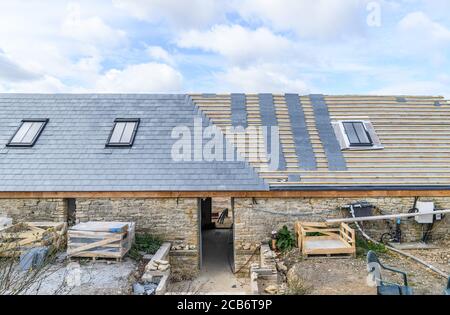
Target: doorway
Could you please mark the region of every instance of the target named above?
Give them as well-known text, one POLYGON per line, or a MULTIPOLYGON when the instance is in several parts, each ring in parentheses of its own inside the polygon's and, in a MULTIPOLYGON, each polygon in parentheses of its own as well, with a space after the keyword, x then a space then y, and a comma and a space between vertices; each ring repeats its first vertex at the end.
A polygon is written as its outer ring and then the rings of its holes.
POLYGON ((233 243, 233 231, 232 212, 221 199, 216 200, 212 198, 201 198, 199 202, 200 204, 200 242, 201 246, 200 257, 200 265, 202 272, 211 273, 229 273, 233 271, 234 266, 233 243))

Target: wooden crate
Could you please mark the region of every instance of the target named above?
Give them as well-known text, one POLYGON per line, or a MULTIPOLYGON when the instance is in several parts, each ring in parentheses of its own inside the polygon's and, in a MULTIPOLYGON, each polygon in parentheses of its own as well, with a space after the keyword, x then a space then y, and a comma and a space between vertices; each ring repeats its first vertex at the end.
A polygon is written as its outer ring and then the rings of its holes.
POLYGON ((338 226, 331 226, 325 223, 315 222, 296 222, 295 227, 298 242, 298 246, 304 257, 320 255, 332 256, 339 255, 347 255, 356 256, 356 238, 354 229, 351 229, 347 224, 342 223, 338 226))
POLYGON ((69 258, 76 257, 92 258, 94 260, 101 258, 110 258, 120 261, 131 248, 135 234, 135 223, 131 222, 88 222, 81 223, 70 228, 68 232, 68 247, 67 251, 69 258))
POLYGON ((23 253, 31 248, 43 246, 50 246, 52 250, 58 250, 64 247, 66 240, 67 224, 60 222, 23 222, 7 227, 0 232, 0 257, 18 257, 23 253))

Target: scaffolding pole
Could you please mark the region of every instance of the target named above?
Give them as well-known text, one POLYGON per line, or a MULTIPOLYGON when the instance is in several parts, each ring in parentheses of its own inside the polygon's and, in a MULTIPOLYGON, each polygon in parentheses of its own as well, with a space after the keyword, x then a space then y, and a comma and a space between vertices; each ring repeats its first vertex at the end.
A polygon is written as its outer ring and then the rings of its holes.
POLYGON ((450 213, 450 209, 446 209, 448 210, 440 210, 431 212, 423 213, 404 213, 400 214, 384 215, 379 216, 357 217, 352 218, 334 219, 327 219, 326 222, 329 223, 349 223, 356 222, 369 221, 384 220, 389 219, 404 218, 421 216, 428 215, 434 215, 450 213))

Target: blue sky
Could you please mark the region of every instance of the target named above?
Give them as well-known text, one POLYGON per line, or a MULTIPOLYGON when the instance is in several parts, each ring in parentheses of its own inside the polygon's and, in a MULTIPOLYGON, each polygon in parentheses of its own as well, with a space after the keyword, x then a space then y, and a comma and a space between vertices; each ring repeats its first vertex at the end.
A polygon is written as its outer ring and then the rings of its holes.
POLYGON ((450 0, 217 0, 105 0, 91 1, 35 0, 0 0, 0 92, 59 92, 82 93, 93 92, 142 93, 187 92, 282 92, 340 94, 405 94, 450 96, 450 0))

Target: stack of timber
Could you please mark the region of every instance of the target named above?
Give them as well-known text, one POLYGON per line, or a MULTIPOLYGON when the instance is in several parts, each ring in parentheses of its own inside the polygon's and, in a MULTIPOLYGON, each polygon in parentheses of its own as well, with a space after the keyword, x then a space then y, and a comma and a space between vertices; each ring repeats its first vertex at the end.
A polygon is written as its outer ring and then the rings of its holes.
POLYGON ((66 240, 67 224, 60 222, 23 222, 4 228, 0 233, 0 257, 19 257, 25 252, 32 248, 45 246, 50 248, 51 251, 55 251, 60 249, 65 246, 66 240))
POLYGON ((123 258, 130 249, 134 240, 135 230, 135 222, 87 222, 78 224, 70 228, 68 232, 68 247, 67 251, 69 258, 76 257, 92 258, 94 261, 98 258, 110 258, 119 261, 123 258))

